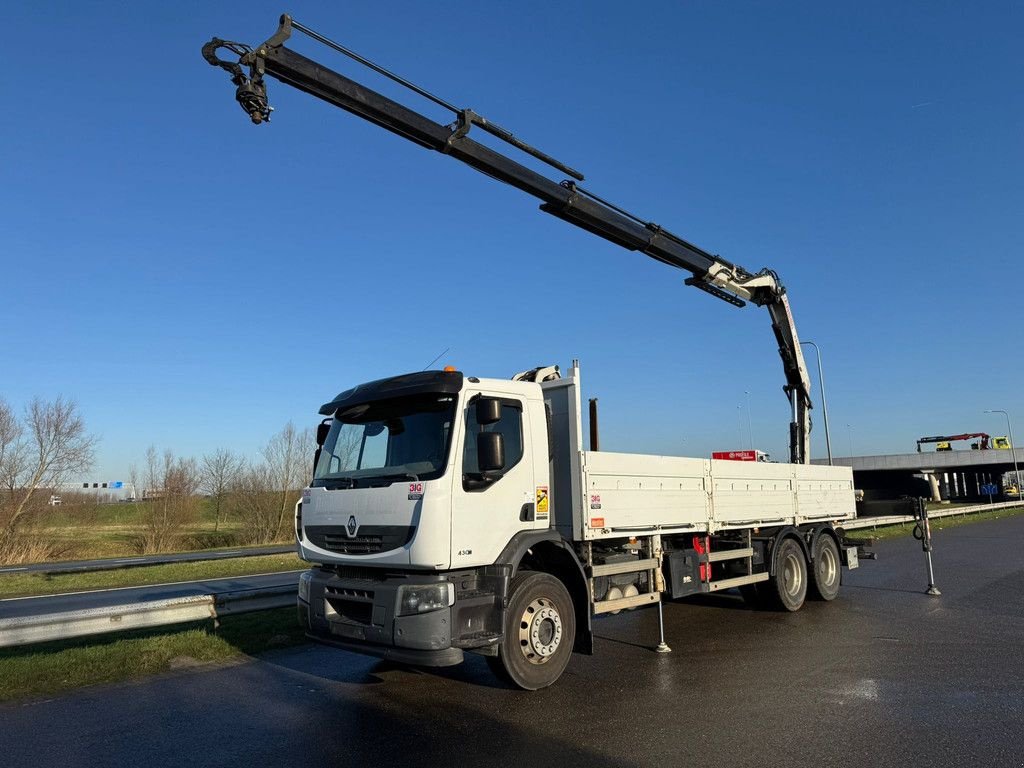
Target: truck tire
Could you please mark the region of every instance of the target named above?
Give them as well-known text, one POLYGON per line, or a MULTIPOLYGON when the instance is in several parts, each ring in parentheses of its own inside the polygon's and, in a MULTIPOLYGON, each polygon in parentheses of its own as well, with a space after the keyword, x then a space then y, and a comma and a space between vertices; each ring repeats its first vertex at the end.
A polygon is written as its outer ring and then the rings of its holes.
POLYGON ((505 632, 499 644, 498 657, 488 657, 489 666, 500 677, 523 690, 535 690, 549 686, 559 678, 567 665, 575 642, 575 612, 571 597, 561 581, 548 573, 523 571, 514 578, 509 589, 510 597, 506 614, 505 632))
POLYGON ((834 600, 839 595, 841 567, 838 548, 832 537, 826 534, 821 534, 816 538, 813 548, 812 556, 813 560, 810 567, 811 575, 809 586, 809 594, 814 599, 826 601, 834 600))
POLYGON ((769 580, 758 585, 765 587, 761 591, 766 603, 775 609, 793 612, 799 610, 805 601, 808 585, 807 562, 800 544, 791 538, 785 538, 778 544, 775 554, 775 572, 769 580))

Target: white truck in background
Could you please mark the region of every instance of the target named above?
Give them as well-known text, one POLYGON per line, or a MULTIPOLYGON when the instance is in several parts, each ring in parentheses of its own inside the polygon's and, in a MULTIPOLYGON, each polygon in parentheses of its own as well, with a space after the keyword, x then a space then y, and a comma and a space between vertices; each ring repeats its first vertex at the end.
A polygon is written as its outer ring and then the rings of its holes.
POLYGON ((573 650, 593 651, 592 617, 690 595, 739 588, 747 598, 795 612, 809 596, 828 601, 839 595, 841 566, 856 567, 856 550, 842 545, 841 523, 855 516, 852 471, 846 467, 726 461, 583 450, 579 366, 574 363, 565 379, 555 367, 536 369, 509 380, 475 378, 456 371, 425 371, 367 383, 343 392, 323 407, 314 477, 296 508, 295 529, 301 558, 317 565, 300 576, 299 615, 312 638, 347 649, 419 665, 442 666, 460 663, 466 651, 485 655, 496 671, 519 687, 532 690, 554 683, 565 669, 573 650))
MULTIPOLYGON (((749 599, 796 611, 809 593, 826 601, 838 595, 841 567, 856 567, 856 550, 842 546, 841 523, 855 515, 851 469, 810 465, 810 383, 785 288, 771 269, 751 272, 601 198, 581 185, 583 174, 531 146, 471 109, 460 109, 284 15, 274 36, 255 47, 214 37, 201 50, 208 63, 229 72, 237 101, 255 125, 270 121, 265 78, 270 76, 430 150, 436 151, 540 199, 542 211, 625 248, 691 274, 684 282, 738 307, 749 301, 768 310, 786 378, 783 388, 790 404, 789 464, 633 455, 583 450, 578 365, 563 379, 555 367, 533 369, 508 380, 474 378, 453 370, 419 372, 358 385, 323 406, 314 478, 297 506, 295 526, 301 557, 317 565, 300 579, 299 614, 312 637, 350 649, 423 665, 456 665, 467 650, 487 656, 496 670, 521 688, 536 689, 557 681, 574 649, 590 652, 592 617, 688 595, 737 588, 749 599), (443 125, 285 46, 296 30, 454 114, 454 122, 443 125), (570 177, 559 182, 475 139, 483 133, 570 177)), ((269 195, 282 193, 268 180, 259 189, 269 195)))

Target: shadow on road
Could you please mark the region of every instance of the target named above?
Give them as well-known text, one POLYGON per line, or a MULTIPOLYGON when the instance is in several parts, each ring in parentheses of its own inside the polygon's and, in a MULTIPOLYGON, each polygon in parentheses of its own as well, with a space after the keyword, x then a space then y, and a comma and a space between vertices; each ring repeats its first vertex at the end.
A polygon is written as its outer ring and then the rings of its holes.
POLYGON ((266 654, 260 657, 261 662, 281 667, 292 671, 316 676, 328 681, 360 685, 374 685, 383 682, 385 678, 397 678, 405 676, 413 678, 437 678, 484 688, 504 690, 516 690, 494 676, 483 657, 467 652, 464 663, 456 666, 431 668, 415 666, 376 658, 338 649, 326 648, 311 644, 309 654, 298 654, 292 651, 285 651, 266 654), (337 656, 338 664, 327 669, 323 668, 321 655, 324 651, 337 656))
MULTIPOLYGON (((508 687, 493 677, 483 657, 470 654, 460 666, 435 669, 415 668, 331 648, 314 645, 264 654, 257 663, 226 671, 218 686, 218 673, 197 675, 189 686, 171 685, 168 692, 175 700, 160 701, 160 706, 203 722, 205 734, 191 748, 209 764, 237 763, 244 753, 228 753, 229 748, 211 735, 231 725, 217 722, 221 717, 260 731, 259 764, 317 766, 402 765, 408 767, 450 765, 454 754, 458 765, 509 765, 608 766, 612 768, 632 768, 636 763, 593 747, 597 734, 607 732, 599 712, 592 712, 569 679, 559 686, 530 693, 508 687), (295 739, 297 721, 308 738, 295 739), (260 690, 273 680, 267 692, 260 690)), ((166 765, 177 765, 170 755, 162 755, 166 765)))
POLYGON ((921 589, 917 590, 898 588, 874 586, 849 584, 843 584, 842 588, 845 589, 867 590, 918 595, 925 594, 927 590, 921 589))
POLYGON ((723 593, 696 595, 671 601, 681 605, 689 605, 710 608, 745 611, 749 612, 753 610, 743 599, 739 594, 729 592, 723 593))

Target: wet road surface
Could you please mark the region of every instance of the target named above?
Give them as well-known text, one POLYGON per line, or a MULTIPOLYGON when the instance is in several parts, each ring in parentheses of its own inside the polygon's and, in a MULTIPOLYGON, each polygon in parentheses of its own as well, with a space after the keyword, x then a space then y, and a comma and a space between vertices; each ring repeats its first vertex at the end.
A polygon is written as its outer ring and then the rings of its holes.
POLYGON ((463 666, 437 671, 410 670, 346 652, 312 645, 281 651, 236 665, 183 671, 134 683, 82 690, 52 700, 0 705, 0 761, 5 767, 142 765, 353 766, 682 766, 1020 766, 1024 760, 1024 515, 935 533, 935 567, 941 598, 926 597, 924 556, 911 538, 879 544, 879 559, 849 574, 840 598, 833 604, 809 603, 796 615, 751 611, 736 596, 720 595, 665 606, 670 655, 656 655, 657 615, 654 609, 599 620, 595 656, 576 656, 556 687, 531 694, 507 689, 492 678, 482 658, 470 656, 463 666))

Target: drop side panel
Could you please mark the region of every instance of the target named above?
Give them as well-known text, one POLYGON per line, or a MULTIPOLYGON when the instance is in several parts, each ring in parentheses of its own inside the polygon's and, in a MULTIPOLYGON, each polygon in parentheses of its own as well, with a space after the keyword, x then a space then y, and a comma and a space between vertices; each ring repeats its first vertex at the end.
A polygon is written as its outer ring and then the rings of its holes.
POLYGON ((784 464, 711 460, 712 486, 712 517, 715 528, 735 526, 772 525, 792 522, 795 518, 797 502, 794 483, 796 465, 784 464))
POLYGON ((797 467, 797 498, 799 517, 799 522, 810 522, 824 519, 838 521, 853 519, 856 515, 856 509, 852 469, 845 467, 806 465, 797 467))
POLYGON ((662 533, 686 532, 701 533, 733 528, 769 527, 851 519, 855 516, 852 475, 850 468, 726 461, 588 451, 582 453, 584 486, 579 525, 584 540, 662 533))
POLYGON ((628 535, 640 535, 658 530, 667 533, 675 531, 705 532, 710 514, 708 487, 710 462, 702 459, 587 451, 583 454, 586 491, 583 525, 585 540, 628 535))
POLYGON ((849 468, 808 465, 722 461, 712 460, 711 464, 712 484, 712 527, 716 529, 757 525, 800 524, 819 521, 840 521, 853 518, 855 514, 852 473, 849 468))

